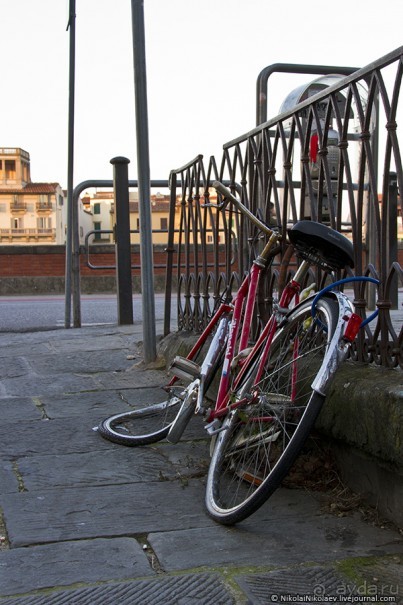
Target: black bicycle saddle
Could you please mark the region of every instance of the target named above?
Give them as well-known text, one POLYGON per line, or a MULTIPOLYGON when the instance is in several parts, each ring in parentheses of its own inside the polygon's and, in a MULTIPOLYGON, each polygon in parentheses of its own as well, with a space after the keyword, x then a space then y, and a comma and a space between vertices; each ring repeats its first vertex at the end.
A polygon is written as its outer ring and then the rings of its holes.
POLYGON ((294 225, 288 232, 289 239, 296 249, 299 256, 320 265, 325 268, 336 269, 342 269, 347 265, 354 268, 354 250, 352 242, 346 237, 337 231, 323 224, 307 220, 301 220, 294 225))

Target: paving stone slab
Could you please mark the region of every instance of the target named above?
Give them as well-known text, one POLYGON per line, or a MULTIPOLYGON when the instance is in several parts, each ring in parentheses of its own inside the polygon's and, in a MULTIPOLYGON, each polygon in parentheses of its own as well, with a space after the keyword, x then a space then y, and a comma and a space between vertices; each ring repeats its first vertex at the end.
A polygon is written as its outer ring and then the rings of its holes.
POLYGON ((206 475, 208 471, 209 465, 211 460, 209 450, 209 440, 191 441, 182 441, 174 445, 163 440, 154 446, 170 463, 172 463, 179 473, 184 474, 193 474, 197 473, 200 476, 206 475))
POLYGON ((32 371, 29 363, 24 357, 20 356, 15 357, 10 355, 8 357, 4 357, 0 365, 0 380, 4 380, 10 378, 19 378, 24 377, 28 373, 32 371))
POLYGON ((216 574, 192 574, 172 577, 166 577, 153 580, 140 580, 132 582, 109 583, 102 586, 96 586, 67 591, 65 590, 43 595, 35 595, 13 599, 0 599, 0 605, 139 605, 204 605, 235 605, 235 599, 228 589, 216 574))
POLYGON ((141 387, 134 388, 116 389, 69 394, 58 396, 49 396, 45 394, 40 400, 47 414, 51 418, 61 418, 86 415, 99 415, 99 421, 107 417, 117 413, 121 413, 153 403, 158 403, 166 399, 166 394, 159 386, 141 387))
POLYGON ((24 397, 5 397, 0 399, 0 416, 2 420, 2 424, 13 423, 22 419, 27 420, 40 420, 42 416, 41 412, 37 407, 36 403, 40 403, 39 399, 35 402, 32 398, 24 397))
MULTIPOLYGON (((205 448, 191 444, 181 444, 181 447, 170 446, 156 448, 151 446, 138 448, 118 446, 114 445, 106 450, 68 454, 22 457, 13 462, 18 471, 21 483, 27 491, 50 489, 64 487, 75 487, 162 481, 168 481, 178 478, 184 478, 207 473, 207 458, 205 454, 205 448)), ((2 493, 8 493, 4 488, 2 493)), ((105 442, 106 447, 110 444, 105 442)))
POLYGON ((48 342, 44 339, 42 334, 41 343, 30 342, 29 335, 14 334, 10 337, 3 333, 1 334, 2 346, 0 349, 0 359, 2 359, 2 364, 4 359, 7 359, 19 357, 25 357, 28 353, 32 356, 45 354, 49 353, 50 349, 48 342))
POLYGON ((124 372, 115 373, 111 372, 99 373, 96 376, 97 383, 100 388, 114 389, 115 388, 123 389, 127 388, 152 387, 157 387, 166 384, 167 378, 163 372, 156 370, 146 370, 142 371, 138 369, 135 369, 124 372))
POLYGON ((124 350, 101 350, 91 351, 83 350, 58 354, 51 354, 32 357, 29 358, 29 363, 34 372, 41 374, 56 374, 69 372, 70 373, 74 372, 83 373, 108 372, 112 371, 117 372, 129 370, 133 365, 133 361, 127 359, 128 352, 124 350))
MULTIPOLYGON (((12 432, 8 425, 0 425, 0 454, 3 458, 8 459, 34 455, 53 455, 96 451, 105 452, 111 449, 121 450, 125 447, 115 444, 101 437, 94 429, 105 416, 96 414, 97 418, 83 415, 79 418, 75 416, 64 418, 23 421, 13 424, 12 432)), ((201 423, 197 423, 197 431, 193 431, 193 436, 189 434, 190 441, 197 434, 201 439, 206 437, 201 423)), ((186 440, 178 444, 179 453, 183 443, 183 451, 187 452, 186 440)))
POLYGON ((281 597, 300 597, 302 603, 305 596, 312 599, 324 599, 331 595, 336 596, 341 594, 350 596, 357 594, 353 586, 349 585, 348 580, 333 567, 319 566, 306 566, 300 567, 295 567, 271 571, 263 574, 251 574, 243 576, 236 576, 235 579, 241 588, 248 596, 252 605, 266 605, 270 603, 282 602, 281 597))
POLYGON ((356 578, 354 582, 354 586, 357 593, 362 594, 364 590, 369 594, 373 594, 392 597, 396 599, 396 603, 403 603, 403 552, 401 556, 396 556, 381 560, 365 562, 358 562, 355 568, 356 578))
POLYGON ((325 598, 331 596, 338 598, 338 602, 352 602, 351 597, 358 597, 356 602, 362 602, 366 595, 368 599, 377 602, 377 597, 392 597, 394 603, 403 603, 403 588, 402 565, 396 562, 395 558, 373 562, 373 557, 364 562, 361 558, 348 561, 348 572, 343 573, 343 568, 347 568, 343 561, 333 566, 312 566, 306 565, 295 567, 273 570, 266 573, 248 574, 234 577, 236 581, 254 605, 264 605, 275 602, 282 602, 281 597, 299 597, 301 602, 304 597, 325 601, 330 602, 325 598))
POLYGON ((40 589, 72 585, 81 582, 89 583, 110 580, 119 580, 144 576, 154 575, 146 555, 138 542, 131 538, 119 538, 113 539, 99 538, 99 539, 34 546, 30 548, 13 549, 6 551, 0 551, 0 592, 2 596, 25 593, 40 589))
POLYGON ((6 458, 18 457, 39 454, 51 454, 70 453, 105 449, 105 441, 92 430, 93 426, 89 418, 78 421, 75 417, 62 419, 34 421, 22 421, 15 423, 11 432, 8 425, 0 426, 0 455, 6 458))
POLYGON ((58 396, 56 395, 61 394, 95 390, 100 387, 94 379, 94 375, 69 374, 47 375, 40 375, 33 373, 25 375, 23 379, 19 378, 7 378, 1 381, 3 389, 2 397, 16 397, 27 396, 27 394, 31 397, 39 397, 45 394, 58 396))
POLYGON ((1 493, 6 494, 4 493, 18 492, 19 488, 19 484, 17 476, 13 469, 13 462, 6 460, 2 460, 0 463, 0 485, 1 493))
POLYGON ((373 527, 352 517, 340 518, 320 513, 319 504, 308 495, 296 490, 279 489, 267 504, 248 519, 234 527, 225 527, 218 525, 201 529, 194 528, 164 532, 154 532, 149 536, 149 540, 163 567, 168 571, 183 569, 191 562, 192 567, 223 565, 275 565, 303 563, 307 560, 318 561, 333 561, 341 558, 363 556, 378 556, 403 552, 403 540, 401 535, 396 531, 373 527), (307 547, 307 536, 310 543, 307 547))
POLYGON ((112 332, 108 334, 94 334, 88 338, 80 332, 75 334, 63 339, 49 339, 48 344, 49 350, 54 353, 66 355, 70 353, 79 354, 83 351, 93 352, 98 351, 106 353, 114 351, 120 351, 125 354, 134 352, 137 347, 134 341, 126 337, 114 332, 114 327, 112 332))
POLYGON ((204 513, 203 504, 204 487, 198 480, 170 481, 152 483, 50 490, 4 494, 0 494, 0 507, 2 508, 11 548, 43 543, 83 539, 104 536, 124 536, 148 533, 152 531, 168 531, 180 528, 204 527, 213 524, 204 513))

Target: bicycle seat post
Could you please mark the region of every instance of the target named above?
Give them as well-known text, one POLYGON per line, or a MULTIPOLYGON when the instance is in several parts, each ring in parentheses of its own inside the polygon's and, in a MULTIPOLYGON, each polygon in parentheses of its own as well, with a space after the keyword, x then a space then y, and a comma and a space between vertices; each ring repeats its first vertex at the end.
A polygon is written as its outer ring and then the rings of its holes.
POLYGON ((311 263, 307 260, 303 260, 301 264, 298 268, 294 276, 293 281, 299 283, 297 284, 302 284, 305 277, 309 270, 311 263))

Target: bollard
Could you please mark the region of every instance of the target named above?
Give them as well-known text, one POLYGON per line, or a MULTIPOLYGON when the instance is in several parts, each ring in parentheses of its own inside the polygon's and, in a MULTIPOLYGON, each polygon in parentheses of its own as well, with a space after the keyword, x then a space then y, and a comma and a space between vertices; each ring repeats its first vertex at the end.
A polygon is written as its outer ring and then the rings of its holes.
POLYGON ((131 161, 124 157, 115 157, 110 161, 114 168, 113 178, 114 188, 115 216, 115 223, 114 232, 116 256, 116 278, 118 309, 118 325, 128 325, 133 324, 133 308, 132 285, 130 229, 129 200, 128 165, 131 161))

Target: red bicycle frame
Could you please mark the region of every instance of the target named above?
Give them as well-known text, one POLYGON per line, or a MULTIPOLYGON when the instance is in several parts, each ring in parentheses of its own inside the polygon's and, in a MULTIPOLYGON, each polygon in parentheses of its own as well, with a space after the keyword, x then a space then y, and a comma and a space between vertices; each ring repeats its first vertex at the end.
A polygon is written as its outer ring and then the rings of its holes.
MULTIPOLYGON (((231 329, 224 362, 224 367, 221 377, 215 408, 211 412, 207 420, 209 422, 226 414, 228 410, 229 400, 231 394, 229 386, 230 374, 229 370, 233 359, 242 307, 243 299, 238 303, 238 292, 234 310, 237 314, 235 327, 231 329)), ((274 313, 266 324, 252 350, 245 360, 244 367, 249 367, 248 361, 255 356, 258 351, 262 351, 258 369, 253 383, 257 384, 260 380, 278 324, 278 316, 274 313)), ((248 301, 246 307, 240 342, 239 351, 244 350, 248 340, 256 292, 261 269, 251 272, 251 283, 245 278, 239 292, 243 292, 244 288, 249 285, 248 301)), ((302 280, 310 264, 304 261, 296 273, 295 278, 288 283, 282 292, 279 303, 279 308, 283 311, 287 310, 293 300, 298 303, 302 280)), ((233 388, 237 387, 244 375, 242 367, 234 382, 233 388)), ((252 270, 258 266, 254 265, 252 270)))

